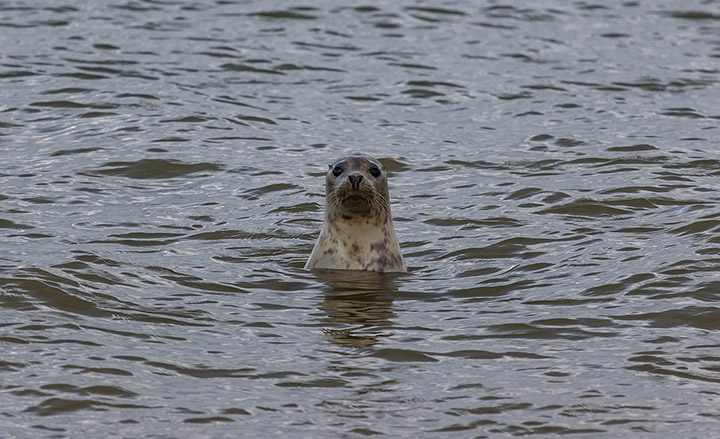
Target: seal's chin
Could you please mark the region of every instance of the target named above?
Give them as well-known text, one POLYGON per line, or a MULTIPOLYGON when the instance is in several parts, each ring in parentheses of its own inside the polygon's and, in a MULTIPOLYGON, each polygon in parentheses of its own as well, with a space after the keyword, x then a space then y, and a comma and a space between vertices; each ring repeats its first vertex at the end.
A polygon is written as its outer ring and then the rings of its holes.
POLYGON ((367 204, 366 198, 361 195, 357 194, 347 195, 343 200, 343 205, 348 205, 367 204))
POLYGON ((364 216, 369 215, 372 209, 372 194, 362 190, 362 187, 358 190, 348 187, 342 187, 335 194, 339 210, 342 214, 352 216, 364 216))
POLYGON ((370 209, 370 204, 367 199, 361 195, 354 194, 346 196, 342 199, 340 203, 342 207, 344 212, 348 214, 355 215, 364 215, 369 213, 370 209))

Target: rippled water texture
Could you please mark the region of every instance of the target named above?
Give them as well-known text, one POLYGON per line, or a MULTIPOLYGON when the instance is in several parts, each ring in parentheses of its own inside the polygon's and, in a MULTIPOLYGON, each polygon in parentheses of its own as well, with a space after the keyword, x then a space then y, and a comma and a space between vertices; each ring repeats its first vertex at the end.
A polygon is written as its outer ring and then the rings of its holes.
POLYGON ((627 2, 501 1, 172 1, 48 1, 0 2, 0 423, 3 437, 212 438, 507 437, 708 438, 720 431, 720 52, 720 2, 708 0, 627 2), (388 169, 396 228, 411 274, 397 277, 363 273, 310 272, 302 269, 322 224, 326 165, 343 153, 358 150, 378 156, 388 169))

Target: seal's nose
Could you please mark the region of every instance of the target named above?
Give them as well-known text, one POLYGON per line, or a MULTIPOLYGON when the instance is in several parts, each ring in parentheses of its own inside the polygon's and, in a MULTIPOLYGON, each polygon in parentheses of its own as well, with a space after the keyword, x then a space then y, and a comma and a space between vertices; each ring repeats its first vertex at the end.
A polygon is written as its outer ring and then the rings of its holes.
POLYGON ((348 179, 353 189, 358 190, 361 182, 363 178, 363 175, 358 173, 359 174, 353 174, 348 176, 348 179))

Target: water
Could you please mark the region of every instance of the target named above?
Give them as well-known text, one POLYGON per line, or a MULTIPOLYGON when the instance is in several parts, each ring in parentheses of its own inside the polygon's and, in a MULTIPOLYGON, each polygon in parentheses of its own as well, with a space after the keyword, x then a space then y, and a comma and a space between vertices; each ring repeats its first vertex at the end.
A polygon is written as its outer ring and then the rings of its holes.
POLYGON ((720 220, 718 176, 720 172, 720 2, 707 0, 636 2, 428 2, 162 1, 91 2, 0 2, 0 232, 0 391, 0 437, 218 438, 225 437, 568 437, 707 438, 720 429, 720 220), (321 226, 325 167, 341 154, 358 150, 380 157, 389 170, 394 222, 411 274, 397 277, 360 273, 312 273, 302 268, 321 226))

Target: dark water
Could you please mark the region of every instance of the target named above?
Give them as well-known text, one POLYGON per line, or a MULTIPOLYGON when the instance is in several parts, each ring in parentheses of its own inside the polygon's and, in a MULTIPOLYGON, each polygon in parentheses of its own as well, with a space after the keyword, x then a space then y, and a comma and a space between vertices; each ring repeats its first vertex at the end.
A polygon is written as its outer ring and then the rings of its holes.
POLYGON ((167 438, 558 437, 708 438, 720 431, 720 4, 709 0, 635 2, 491 1, 398 2, 192 1, 67 2, 0 2, 0 427, 2 438, 49 437, 167 438), (411 275, 395 278, 364 273, 311 273, 302 268, 321 226, 325 165, 353 149, 379 156, 389 169, 396 227, 411 275))

